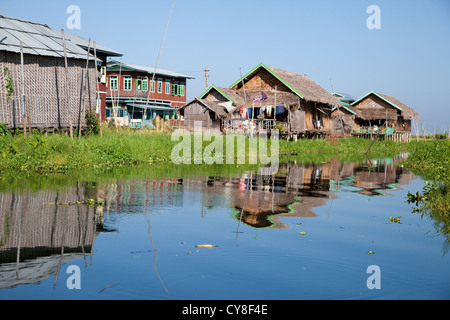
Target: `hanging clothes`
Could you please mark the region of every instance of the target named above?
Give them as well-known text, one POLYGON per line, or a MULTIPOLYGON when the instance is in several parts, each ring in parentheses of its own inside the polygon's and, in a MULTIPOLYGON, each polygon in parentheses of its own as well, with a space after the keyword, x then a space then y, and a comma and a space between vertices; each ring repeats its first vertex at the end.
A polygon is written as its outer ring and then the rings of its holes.
POLYGON ((276 114, 280 114, 284 113, 284 106, 282 105, 278 106, 276 108, 276 114))
POLYGON ((243 119, 247 119, 248 112, 247 114, 247 108, 243 106, 241 107, 239 112, 242 118, 243 119))
POLYGON ((264 106, 262 107, 261 107, 259 111, 260 111, 259 114, 259 115, 263 115, 265 113, 266 107, 264 106))
POLYGON ((248 111, 248 118, 251 119, 252 117, 252 111, 254 111, 250 108, 249 107, 247 113, 248 111))
POLYGON ((267 106, 266 109, 266 116, 270 118, 272 115, 272 106, 267 106))

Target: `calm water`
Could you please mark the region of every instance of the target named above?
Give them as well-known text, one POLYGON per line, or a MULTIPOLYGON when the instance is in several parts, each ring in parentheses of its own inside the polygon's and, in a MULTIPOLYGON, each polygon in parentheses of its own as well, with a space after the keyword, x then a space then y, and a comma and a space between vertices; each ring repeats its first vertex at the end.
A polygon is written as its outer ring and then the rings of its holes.
POLYGON ((447 240, 436 231, 433 221, 412 212, 411 206, 405 203, 407 193, 421 190, 425 183, 396 164, 394 159, 377 159, 370 168, 364 163, 340 163, 336 161, 312 165, 290 163, 282 166, 274 178, 249 171, 233 173, 170 173, 156 177, 95 178, 71 182, 56 187, 49 183, 17 183, 10 191, 6 185, 0 195, 0 299, 275 299, 450 299, 450 258, 447 240), (379 267, 379 277, 374 280, 382 288, 368 289, 367 281, 373 274, 366 271, 371 264, 379 267), (76 203, 90 198, 105 200, 102 207, 76 203), (68 283, 80 283, 81 289, 68 289, 68 283), (400 222, 390 222, 390 217, 400 217, 400 222), (213 244, 213 248, 196 247, 204 244, 213 244), (73 274, 73 265, 80 270, 73 274))

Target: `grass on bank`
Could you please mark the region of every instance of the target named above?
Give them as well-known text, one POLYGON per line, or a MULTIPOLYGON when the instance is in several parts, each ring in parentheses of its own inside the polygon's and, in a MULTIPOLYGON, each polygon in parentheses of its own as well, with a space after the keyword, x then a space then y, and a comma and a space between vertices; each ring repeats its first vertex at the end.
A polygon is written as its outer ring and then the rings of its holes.
MULTIPOLYGON (((0 135, 0 171, 12 170, 16 171, 41 173, 58 172, 64 172, 80 168, 93 168, 165 162, 171 162, 171 150, 180 142, 172 141, 170 133, 159 133, 152 130, 138 130, 127 128, 109 128, 104 125, 103 136, 95 135, 90 135, 79 140, 63 134, 50 134, 46 136, 35 132, 32 137, 25 138, 21 135, 0 135)), ((307 161, 325 161, 334 155, 342 160, 351 160, 360 159, 370 146, 371 141, 363 139, 348 138, 340 140, 337 144, 327 140, 300 140, 296 142, 280 140, 279 145, 280 162, 294 160, 302 162, 307 161)), ((370 151, 370 156, 394 156, 399 153, 407 151, 407 145, 388 141, 376 141, 370 151)), ((246 155, 248 159, 249 138, 245 138, 246 155)), ((214 141, 214 137, 211 141, 203 141, 203 150, 214 141)), ((243 147, 235 145, 235 156, 243 147)), ((226 153, 226 142, 223 138, 223 152, 226 153)), ((269 139, 268 148, 270 155, 270 141, 269 139)), ((193 137, 190 143, 194 144, 193 137)))

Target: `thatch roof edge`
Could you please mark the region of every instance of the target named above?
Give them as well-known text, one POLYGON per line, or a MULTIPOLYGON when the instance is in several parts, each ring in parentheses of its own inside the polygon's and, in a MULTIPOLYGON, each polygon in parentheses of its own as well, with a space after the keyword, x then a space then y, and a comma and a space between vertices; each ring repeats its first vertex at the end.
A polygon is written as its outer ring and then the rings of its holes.
POLYGON ((350 105, 353 107, 355 106, 368 97, 372 94, 385 101, 395 108, 400 111, 403 117, 408 120, 415 119, 420 119, 420 115, 414 110, 403 103, 397 99, 391 96, 377 92, 373 91, 371 91, 354 102, 350 105))
POLYGON ((256 72, 262 68, 264 69, 272 75, 303 100, 319 103, 326 104, 332 107, 339 105, 340 106, 344 104, 341 101, 332 95, 318 84, 307 76, 294 73, 290 71, 268 66, 262 63, 261 63, 248 72, 241 78, 234 82, 229 88, 231 89, 237 85, 244 79, 256 72))

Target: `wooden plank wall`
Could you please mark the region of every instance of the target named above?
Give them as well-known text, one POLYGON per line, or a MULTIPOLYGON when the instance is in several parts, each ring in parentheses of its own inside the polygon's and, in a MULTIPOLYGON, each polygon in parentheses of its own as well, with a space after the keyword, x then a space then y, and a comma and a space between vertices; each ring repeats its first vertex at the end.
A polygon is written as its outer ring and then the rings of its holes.
POLYGON ((204 106, 197 102, 194 102, 184 108, 184 114, 185 128, 188 130, 193 132, 194 130, 195 121, 202 121, 202 130, 204 131, 210 129, 220 130, 221 120, 215 118, 215 114, 204 106))

